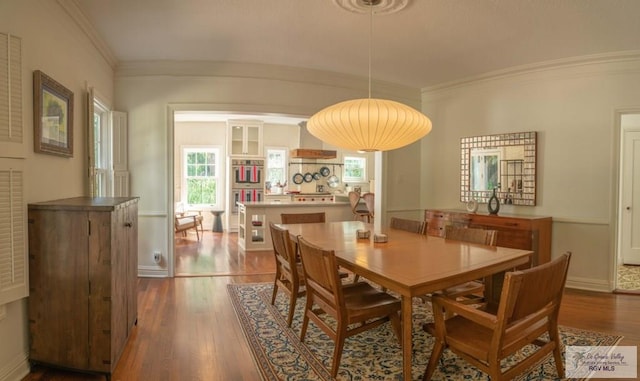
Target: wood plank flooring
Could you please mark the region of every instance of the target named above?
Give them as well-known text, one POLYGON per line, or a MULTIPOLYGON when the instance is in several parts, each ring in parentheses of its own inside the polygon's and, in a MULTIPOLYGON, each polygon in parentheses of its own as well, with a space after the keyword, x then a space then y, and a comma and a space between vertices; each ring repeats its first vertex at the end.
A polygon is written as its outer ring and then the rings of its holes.
MULTIPOLYGON (((197 256, 193 250, 193 243, 179 241, 176 266, 184 273, 198 276, 183 276, 170 279, 139 278, 138 323, 111 378, 115 381, 152 380, 182 381, 187 380, 235 380, 261 380, 227 294, 226 284, 234 283, 272 282, 274 263, 270 253, 238 253, 235 235, 205 232, 205 239, 195 245, 200 247, 197 256), (212 263, 216 265, 215 271, 203 267, 212 263)), ((623 345, 640 345, 640 296, 590 292, 566 289, 559 324, 573 327, 624 335, 623 345)), ((82 374, 38 366, 22 381, 105 380, 104 376, 82 374)))

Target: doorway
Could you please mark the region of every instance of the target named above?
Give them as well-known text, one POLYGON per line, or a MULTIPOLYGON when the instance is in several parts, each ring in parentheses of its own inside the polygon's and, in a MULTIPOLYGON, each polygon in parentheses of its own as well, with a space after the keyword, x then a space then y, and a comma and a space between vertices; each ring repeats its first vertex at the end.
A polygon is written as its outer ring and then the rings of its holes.
POLYGON ((616 292, 635 293, 640 294, 640 154, 640 113, 629 113, 620 115, 620 163, 619 202, 618 206, 619 216, 616 262, 616 292))

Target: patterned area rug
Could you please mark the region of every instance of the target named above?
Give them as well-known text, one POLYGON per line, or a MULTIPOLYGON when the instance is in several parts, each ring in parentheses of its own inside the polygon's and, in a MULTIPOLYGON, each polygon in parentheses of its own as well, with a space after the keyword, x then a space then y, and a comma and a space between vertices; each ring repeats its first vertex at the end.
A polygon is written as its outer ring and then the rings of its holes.
POLYGON ((623 290, 636 290, 640 291, 640 266, 632 265, 622 265, 618 267, 618 281, 617 288, 623 290))
MULTIPOLYGON (((272 284, 228 284, 228 291, 237 315, 257 363, 265 380, 331 380, 329 371, 334 344, 314 323, 310 322, 304 344, 300 342, 299 337, 304 307, 304 298, 298 300, 292 328, 287 328, 286 321, 288 298, 282 291, 278 295, 275 306, 271 305, 272 284)), ((374 329, 346 339, 337 380, 402 380, 402 360, 400 347, 388 322, 374 329)), ((412 376, 414 380, 422 378, 433 344, 433 338, 421 329, 423 322, 432 321, 431 306, 417 299, 414 303, 413 345, 414 355, 412 376)), ((440 367, 434 375, 433 380, 489 380, 488 376, 446 350, 440 367)), ((564 327, 560 327, 564 345, 615 345, 622 337, 564 327)), ((531 369, 518 380, 549 380, 558 379, 551 354, 544 361, 531 369)))

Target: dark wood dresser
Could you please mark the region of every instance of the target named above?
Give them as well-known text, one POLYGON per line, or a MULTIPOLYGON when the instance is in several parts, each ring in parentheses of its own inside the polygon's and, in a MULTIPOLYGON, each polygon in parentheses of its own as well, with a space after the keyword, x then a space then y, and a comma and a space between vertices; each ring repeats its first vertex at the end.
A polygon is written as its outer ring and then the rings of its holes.
POLYGON ((138 197, 101 198, 79 197, 32 204, 28 205, 29 267, 30 292, 28 306, 30 343, 29 356, 31 362, 48 364, 78 370, 109 374, 113 371, 137 320, 137 243, 138 197))
POLYGON ((450 210, 426 209, 424 218, 427 223, 427 234, 435 236, 444 236, 444 226, 450 225, 498 230, 497 242, 498 246, 530 250, 535 251, 532 260, 532 265, 536 265, 549 262, 551 258, 552 217, 520 216, 503 214, 497 215, 492 215, 480 213, 469 213, 464 211, 450 210))

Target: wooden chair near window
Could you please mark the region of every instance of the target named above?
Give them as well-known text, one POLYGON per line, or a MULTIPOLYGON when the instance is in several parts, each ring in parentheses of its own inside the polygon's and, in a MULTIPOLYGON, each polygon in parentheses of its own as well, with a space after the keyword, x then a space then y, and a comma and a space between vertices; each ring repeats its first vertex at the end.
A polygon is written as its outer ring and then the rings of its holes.
POLYGON ((199 242, 200 233, 204 233, 202 224, 203 218, 201 212, 176 212, 174 219, 174 225, 176 233, 182 233, 182 237, 186 237, 188 230, 194 229, 196 233, 197 239, 199 242))
POLYGON ((326 219, 326 215, 325 212, 320 212, 316 213, 281 213, 281 221, 283 224, 306 223, 324 223, 326 219))
POLYGON ((304 277, 301 263, 297 261, 295 248, 293 246, 288 230, 279 227, 270 221, 269 225, 276 262, 276 271, 271 303, 274 306, 278 290, 280 289, 286 292, 289 297, 289 308, 287 320, 288 327, 291 327, 297 299, 305 294, 304 289, 300 287, 304 285, 304 277))
POLYGON ((530 269, 506 273, 500 301, 495 313, 474 308, 443 296, 437 295, 433 297, 434 323, 425 324, 424 328, 436 338, 429 362, 424 374, 423 381, 430 380, 437 368, 438 363, 444 349, 448 348, 454 353, 489 375, 492 380, 511 380, 552 352, 559 379, 565 377, 562 356, 562 344, 558 329, 558 316, 566 279, 571 253, 567 252, 557 259, 530 269), (529 344, 537 345, 539 349, 505 370, 501 370, 501 361, 529 344), (548 340, 542 340, 541 335, 548 334, 548 340))
POLYGON ((298 241, 306 283, 307 298, 300 339, 304 340, 310 319, 335 342, 332 364, 330 372, 333 378, 337 376, 344 344, 346 338, 378 326, 390 320, 396 336, 401 340, 399 315, 401 308, 400 301, 392 296, 373 287, 365 282, 343 284, 340 279, 334 250, 327 250, 309 243, 299 236, 298 241), (325 321, 325 314, 334 318, 336 323, 325 321))
POLYGON ((360 202, 361 197, 360 193, 351 191, 353 192, 348 192, 348 196, 352 212, 354 216, 354 220, 360 220, 369 223, 371 222, 371 214, 369 210, 366 206, 366 203, 363 208, 363 206, 360 202))
POLYGON ((421 221, 406 219, 395 217, 391 217, 390 222, 390 228, 407 231, 420 234, 425 234, 427 225, 426 221, 421 221))

